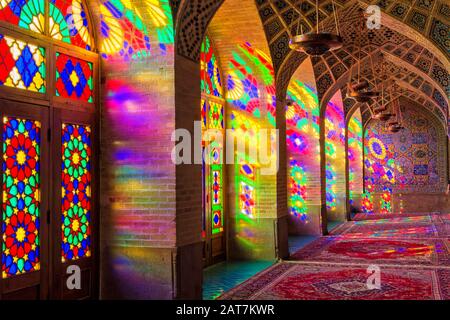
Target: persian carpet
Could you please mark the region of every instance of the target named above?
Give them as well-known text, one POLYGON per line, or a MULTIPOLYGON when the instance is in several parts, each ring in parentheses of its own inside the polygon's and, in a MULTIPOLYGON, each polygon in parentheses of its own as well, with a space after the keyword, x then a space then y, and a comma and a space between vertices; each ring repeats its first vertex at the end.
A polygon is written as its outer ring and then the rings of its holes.
POLYGON ((338 266, 326 263, 319 264, 305 263, 280 263, 264 271, 218 298, 224 300, 335 300, 445 300, 450 299, 450 270, 437 268, 403 268, 387 266, 381 268, 381 287, 377 289, 370 288, 367 284, 368 277, 367 266, 338 266))
POLYGON ((387 214, 375 213, 371 214, 363 213, 359 213, 354 216, 352 220, 357 221, 366 220, 381 219, 385 219, 400 218, 405 217, 424 216, 436 214, 440 214, 439 213, 433 212, 420 212, 418 213, 401 213, 387 214))
MULTIPOLYGON (((356 238, 358 237, 367 238, 432 238, 447 237, 448 235, 444 224, 422 223, 417 222, 415 223, 381 223, 383 224, 375 223, 368 223, 365 221, 364 223, 358 222, 353 222, 347 223, 341 228, 333 230, 330 234, 333 235, 343 235, 356 238)), ((377 222, 380 220, 372 220, 377 222)))
POLYGON ((398 239, 394 238, 390 239, 382 238, 352 238, 344 235, 340 236, 323 237, 318 239, 297 252, 290 257, 294 260, 311 261, 342 263, 388 264, 403 265, 433 266, 450 266, 450 245, 448 239, 398 239))

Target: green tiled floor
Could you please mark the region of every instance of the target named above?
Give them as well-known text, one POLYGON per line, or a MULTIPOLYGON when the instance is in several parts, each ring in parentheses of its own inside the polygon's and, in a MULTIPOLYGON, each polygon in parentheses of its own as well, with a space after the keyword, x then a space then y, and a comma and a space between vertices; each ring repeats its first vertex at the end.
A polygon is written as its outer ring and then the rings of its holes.
POLYGON ((289 236, 288 240, 289 242, 289 250, 290 254, 292 254, 296 252, 308 244, 315 240, 319 238, 319 236, 289 236))
POLYGON ((275 263, 275 261, 254 261, 250 262, 242 261, 235 261, 233 262, 224 262, 210 267, 204 270, 203 289, 203 299, 208 300, 212 300, 229 290, 255 275, 257 273, 269 267, 275 263))
POLYGON ((330 232, 335 228, 340 225, 344 223, 345 222, 339 221, 329 221, 328 224, 328 231, 330 232))
MULTIPOLYGON (((208 300, 213 300, 225 292, 235 287, 258 273, 274 264, 275 261, 231 261, 229 262, 223 262, 210 267, 204 270, 203 289, 203 299, 208 300)), ((318 238, 318 236, 289 236, 289 250, 291 254, 297 251, 318 238)), ((328 228, 331 230, 343 222, 330 222, 328 228)))

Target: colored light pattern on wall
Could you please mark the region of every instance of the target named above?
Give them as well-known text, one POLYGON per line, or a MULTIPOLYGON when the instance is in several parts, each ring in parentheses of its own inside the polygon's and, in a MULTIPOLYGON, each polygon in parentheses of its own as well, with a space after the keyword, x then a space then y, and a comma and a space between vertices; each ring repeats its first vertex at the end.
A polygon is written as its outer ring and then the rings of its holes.
POLYGON ((368 124, 365 134, 365 174, 366 192, 371 192, 374 210, 386 213, 394 211, 398 212, 404 209, 401 198, 403 194, 418 192, 423 193, 438 193, 445 192, 447 183, 446 172, 446 152, 445 148, 446 134, 440 125, 437 119, 414 105, 410 105, 407 101, 402 101, 401 105, 403 125, 405 129, 398 133, 390 133, 381 122, 372 121, 368 124), (380 207, 376 206, 379 202, 380 207))
POLYGON ((252 70, 241 56, 234 51, 233 58, 230 62, 229 70, 227 80, 227 88, 226 97, 228 102, 239 109, 247 112, 258 118, 261 117, 261 112, 260 93, 257 80, 252 70))
POLYGON ((290 195, 289 206, 290 214, 303 220, 307 220, 307 214, 308 210, 306 202, 307 198, 307 184, 308 186, 307 176, 306 172, 296 160, 292 160, 290 163, 290 174, 289 185, 290 195))
MULTIPOLYGON (((256 160, 251 158, 249 154, 245 154, 238 150, 236 151, 235 168, 235 178, 236 184, 237 202, 236 206, 239 211, 237 215, 238 226, 240 222, 243 219, 241 227, 246 230, 246 223, 254 223, 258 217, 257 208, 257 200, 258 196, 257 191, 258 182, 257 178, 259 169, 256 160)), ((258 130, 261 128, 257 121, 252 119, 245 114, 237 111, 232 111, 230 117, 230 123, 234 136, 245 139, 246 147, 251 146, 257 146, 259 142, 258 130)))
POLYGON ((133 59, 140 59, 152 55, 151 46, 152 43, 157 43, 158 49, 154 50, 153 54, 165 55, 173 51, 174 40, 172 15, 168 0, 145 0, 139 4, 139 9, 133 2, 122 0, 111 0, 105 1, 100 5, 101 23, 101 49, 102 57, 106 59, 119 57, 126 61, 133 59))
POLYGON ((349 172, 349 200, 351 205, 355 204, 354 202, 355 198, 361 197, 364 191, 363 180, 363 144, 362 139, 363 133, 363 129, 360 110, 358 109, 353 115, 350 120, 348 126, 348 150, 349 172))
MULTIPOLYGON (((325 116, 325 138, 326 174, 326 205, 329 213, 336 213, 342 216, 344 209, 343 199, 345 199, 345 145, 345 120, 341 96, 341 92, 339 90, 327 105, 325 116)), ((333 218, 337 218, 335 215, 333 218)))
POLYGON ((61 253, 63 262, 78 260, 87 257, 91 257, 91 171, 91 127, 86 125, 62 124, 62 170, 61 174, 62 182, 62 222, 61 226, 62 234, 61 253))
POLYGON ((206 36, 201 48, 201 55, 200 59, 201 69, 201 88, 202 92, 206 94, 211 95, 222 98, 223 96, 223 91, 222 80, 220 71, 218 61, 213 49, 213 46, 209 37, 206 36))
POLYGON ((64 98, 68 98, 93 103, 93 64, 89 62, 61 53, 56 53, 56 96, 60 96, 64 98))
POLYGON ((271 125, 275 127, 276 125, 276 88, 274 82, 275 74, 271 59, 266 53, 258 49, 252 47, 251 43, 245 43, 239 47, 241 52, 255 65, 257 71, 261 78, 264 85, 264 89, 266 96, 267 117, 271 125))
POLYGON ((380 139, 384 139, 380 136, 384 130, 384 126, 379 122, 371 121, 364 137, 365 143, 364 150, 365 190, 363 210, 367 213, 374 213, 374 193, 380 193, 380 213, 392 213, 392 186, 396 183, 395 174, 396 167, 393 154, 386 144, 380 139), (371 124, 374 124, 379 129, 371 128, 371 124))
POLYGON ((0 85, 37 92, 44 93, 46 90, 46 80, 45 50, 35 45, 7 36, 0 34, 0 85))
POLYGON ((289 186, 289 200, 288 204, 291 215, 306 223, 309 222, 309 209, 308 204, 316 204, 320 203, 320 169, 319 118, 320 112, 317 94, 314 90, 298 80, 293 80, 288 88, 287 95, 287 99, 291 102, 286 108, 287 132, 286 130, 287 141, 289 186))
POLYGON ((39 270, 40 266, 40 173, 40 145, 41 123, 37 121, 14 118, 3 118, 3 160, 2 164, 3 174, 3 199, 2 222, 2 279, 39 270))
POLYGON ((0 20, 10 23, 19 27, 39 33, 44 34, 45 18, 45 0, 2 0, 0 3, 0 20))
POLYGON ((92 50, 93 38, 90 29, 87 12, 82 1, 78 0, 50 0, 49 5, 49 33, 52 38, 80 47, 87 50, 92 50))

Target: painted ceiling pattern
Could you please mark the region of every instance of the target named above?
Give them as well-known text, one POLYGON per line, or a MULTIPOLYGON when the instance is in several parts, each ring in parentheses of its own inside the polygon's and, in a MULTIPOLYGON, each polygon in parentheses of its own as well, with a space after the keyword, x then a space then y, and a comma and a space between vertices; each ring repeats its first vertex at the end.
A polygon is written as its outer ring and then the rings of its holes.
MULTIPOLYGON (((402 79, 402 87, 406 87, 414 101, 425 103, 433 110, 438 104, 444 113, 448 110, 446 93, 448 89, 448 73, 445 66, 437 59, 433 53, 408 37, 385 26, 379 30, 369 31, 366 27, 362 39, 362 58, 378 49, 402 60, 401 72, 396 70, 397 79, 402 79)), ((255 0, 268 42, 274 68, 277 73, 277 92, 285 92, 292 76, 307 56, 290 50, 289 43, 292 34, 296 33, 300 27, 305 33, 315 27, 316 16, 314 0, 255 0)), ((404 23, 433 42, 446 57, 450 57, 450 29, 449 25, 450 9, 447 0, 407 0, 403 1, 383 0, 362 0, 366 4, 376 4, 385 13, 398 22, 404 23)), ((339 50, 313 60, 319 100, 330 90, 331 93, 343 87, 335 87, 339 81, 356 61, 359 41, 359 33, 354 26, 360 19, 360 8, 354 1, 342 0, 335 0, 345 46, 339 50)), ((198 60, 202 40, 209 22, 224 0, 171 0, 174 12, 178 12, 178 53, 192 60, 198 60)), ((319 20, 322 29, 328 31, 335 30, 332 0, 320 0, 319 20)), ((348 111, 351 107, 352 101, 345 101, 348 111)), ((376 84, 378 80, 369 78, 372 84, 376 84)))

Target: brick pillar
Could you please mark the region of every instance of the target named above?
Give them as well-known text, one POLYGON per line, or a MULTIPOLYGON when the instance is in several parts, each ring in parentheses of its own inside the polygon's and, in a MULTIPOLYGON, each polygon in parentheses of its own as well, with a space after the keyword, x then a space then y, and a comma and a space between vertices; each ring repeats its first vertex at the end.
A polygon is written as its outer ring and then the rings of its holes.
POLYGON ((276 118, 277 128, 279 131, 279 152, 278 157, 279 163, 279 167, 277 175, 277 218, 276 222, 277 230, 277 254, 278 258, 286 258, 289 256, 288 233, 288 220, 289 216, 287 203, 288 199, 287 172, 287 157, 286 134, 286 93, 281 93, 277 92, 277 107, 276 118))

